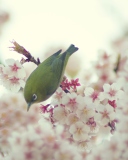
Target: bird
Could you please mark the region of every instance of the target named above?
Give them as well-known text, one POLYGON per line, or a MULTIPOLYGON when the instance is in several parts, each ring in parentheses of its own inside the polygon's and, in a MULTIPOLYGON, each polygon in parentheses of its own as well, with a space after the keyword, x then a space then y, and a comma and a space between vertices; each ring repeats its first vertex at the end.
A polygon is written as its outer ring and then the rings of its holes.
POLYGON ((48 57, 48 58, 38 65, 36 69, 32 72, 26 81, 26 83, 24 89, 24 97, 27 104, 27 110, 28 112, 32 104, 42 102, 50 98, 60 85, 63 79, 65 68, 67 64, 69 58, 72 54, 78 50, 78 47, 75 47, 75 45, 71 44, 67 50, 63 53, 61 53, 62 51, 61 49, 52 55, 48 57))

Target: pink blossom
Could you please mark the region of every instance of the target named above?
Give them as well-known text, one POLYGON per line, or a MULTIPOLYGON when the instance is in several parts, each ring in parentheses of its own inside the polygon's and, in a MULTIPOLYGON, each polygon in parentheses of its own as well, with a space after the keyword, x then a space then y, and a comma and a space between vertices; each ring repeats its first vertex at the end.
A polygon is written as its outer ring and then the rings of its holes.
POLYGON ((51 102, 53 105, 57 105, 62 103, 62 99, 65 95, 66 97, 66 94, 62 89, 60 86, 53 95, 51 101, 51 102))
POLYGON ((79 154, 78 155, 78 151, 76 147, 74 146, 70 147, 72 146, 70 144, 66 142, 67 143, 63 143, 60 147, 60 150, 57 150, 55 153, 55 160, 83 160, 82 156, 79 154))
POLYGON ((2 83, 5 87, 13 92, 17 92, 21 89, 19 88, 24 88, 25 84, 25 80, 24 80, 26 75, 25 71, 23 67, 20 63, 21 62, 16 61, 12 59, 8 59, 7 61, 6 59, 7 66, 1 66, 1 73, 0 78, 2 83))
POLYGON ((6 68, 6 72, 10 73, 12 76, 17 76, 21 78, 24 78, 26 76, 25 69, 24 71, 23 67, 18 60, 16 61, 13 59, 7 59, 6 61, 7 67, 6 68))
POLYGON ((84 141, 88 139, 88 135, 89 131, 90 131, 88 126, 80 121, 76 122, 76 123, 71 125, 69 131, 72 135, 74 140, 77 141, 84 141))
POLYGON ((79 105, 78 110, 77 108, 76 113, 81 120, 81 121, 86 122, 87 122, 89 118, 93 117, 95 115, 94 104, 90 103, 86 103, 84 102, 83 104, 79 105))
POLYGON ((80 84, 78 81, 79 81, 78 77, 76 80, 71 80, 70 85, 72 88, 76 90, 76 87, 81 85, 80 84))
POLYGON ((73 90, 76 90, 77 86, 81 86, 80 85, 79 81, 78 83, 79 79, 78 78, 74 80, 68 81, 67 77, 65 80, 61 82, 61 86, 63 90, 70 90, 71 87, 73 90))
POLYGON ((90 152, 92 148, 92 142, 91 144, 90 139, 80 142, 77 143, 79 144, 77 144, 79 149, 81 149, 79 150, 86 152, 84 151, 90 152))
POLYGON ((85 93, 85 97, 88 97, 89 100, 94 103, 100 103, 99 93, 96 91, 94 91, 94 89, 90 87, 86 87, 88 88, 85 88, 85 92, 83 93, 85 93))
MULTIPOLYGON (((10 137, 12 132, 14 131, 17 133, 19 131, 21 131, 22 134, 22 129, 26 128, 28 124, 32 123, 34 125, 35 123, 36 125, 39 119, 40 119, 39 112, 37 105, 33 106, 34 107, 32 111, 28 114, 30 115, 27 114, 26 109, 27 107, 24 99, 22 94, 20 93, 16 94, 12 93, 8 93, 3 95, 0 97, 0 133, 0 137, 2 137, 0 140, 0 151, 5 153, 10 151, 8 139, 10 137)), ((15 134, 15 139, 12 139, 16 142, 15 143, 20 145, 23 141, 23 137, 18 137, 17 134, 15 134)))
POLYGON ((12 134, 9 139, 10 148, 10 152, 9 157, 10 158, 14 160, 27 160, 31 159, 32 160, 39 159, 39 160, 43 158, 44 159, 50 160, 52 159, 61 160, 59 159, 68 160, 78 160, 76 159, 82 160, 82 158, 79 151, 77 151, 77 148, 69 143, 65 138, 63 140, 61 137, 61 133, 57 131, 56 132, 56 128, 53 128, 51 124, 48 121, 41 119, 39 123, 33 126, 31 125, 28 126, 27 129, 28 130, 24 129, 23 132, 12 132, 12 134), (40 135, 37 131, 36 133, 37 127, 39 131, 40 129, 40 135), (19 140, 20 143, 17 143, 16 139, 20 139, 19 140), (21 156, 18 155, 22 154, 21 155, 21 156))
POLYGON ((4 84, 7 88, 13 92, 18 92, 22 86, 23 89, 25 85, 25 81, 19 78, 14 76, 15 77, 8 78, 8 79, 4 84))
POLYGON ((79 105, 79 104, 83 98, 82 96, 78 95, 77 94, 73 92, 74 93, 69 94, 71 93, 67 93, 67 95, 63 97, 62 102, 63 106, 64 104, 65 106, 68 110, 72 112, 73 110, 73 112, 76 111, 76 110, 79 105))
POLYGON ((106 105, 101 105, 97 106, 96 110, 99 112, 96 114, 97 120, 101 123, 99 124, 105 125, 109 125, 107 124, 116 118, 116 113, 114 112, 114 108, 108 104, 106 105))
POLYGON ((113 85, 108 84, 104 84, 103 89, 104 89, 104 93, 103 93, 105 98, 109 99, 110 100, 115 100, 123 98, 123 96, 124 92, 121 90, 121 86, 116 83, 111 84, 113 85))
POLYGON ((75 113, 70 113, 67 118, 67 124, 70 125, 71 125, 77 122, 78 120, 79 122, 79 119, 75 113))
POLYGON ((93 134, 98 132, 99 130, 99 126, 94 119, 94 117, 91 118, 90 117, 87 123, 86 123, 90 128, 90 134, 93 135, 93 134))
POLYGON ((65 80, 61 82, 61 86, 63 90, 67 90, 65 89, 70 90, 70 83, 67 78, 66 80, 65 78, 65 80))
POLYGON ((68 112, 65 107, 64 107, 58 106, 60 107, 56 107, 53 112, 53 116, 55 120, 56 120, 61 124, 65 124, 67 122, 68 112))

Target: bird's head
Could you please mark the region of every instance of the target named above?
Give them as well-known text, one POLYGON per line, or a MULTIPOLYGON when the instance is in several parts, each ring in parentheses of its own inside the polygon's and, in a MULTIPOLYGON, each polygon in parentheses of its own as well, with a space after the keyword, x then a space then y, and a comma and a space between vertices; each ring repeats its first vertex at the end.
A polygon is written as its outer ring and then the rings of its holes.
POLYGON ((28 112, 32 104, 37 103, 38 103, 38 95, 36 93, 32 93, 34 94, 26 95, 24 93, 24 96, 28 106, 27 105, 27 110, 28 112))

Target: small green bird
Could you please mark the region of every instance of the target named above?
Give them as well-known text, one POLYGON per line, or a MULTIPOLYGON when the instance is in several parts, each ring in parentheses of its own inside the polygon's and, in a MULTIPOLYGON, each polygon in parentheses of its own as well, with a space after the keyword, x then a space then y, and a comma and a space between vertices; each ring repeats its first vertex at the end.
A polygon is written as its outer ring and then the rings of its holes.
POLYGON ((60 50, 55 53, 49 57, 44 61, 40 64, 38 66, 30 75, 27 80, 26 83, 24 90, 24 97, 28 105, 27 110, 28 111, 30 107, 33 103, 36 103, 44 101, 48 99, 56 90, 59 86, 63 78, 65 68, 67 64, 69 58, 72 54, 78 50, 79 49, 72 44, 71 44, 67 50, 64 53, 60 54, 62 50, 60 50))

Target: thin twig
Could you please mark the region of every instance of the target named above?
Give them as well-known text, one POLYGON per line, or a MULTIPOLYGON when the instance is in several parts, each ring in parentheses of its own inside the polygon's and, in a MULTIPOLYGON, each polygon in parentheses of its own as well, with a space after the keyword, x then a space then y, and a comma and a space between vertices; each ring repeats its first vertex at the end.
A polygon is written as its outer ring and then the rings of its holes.
POLYGON ((38 57, 37 60, 31 55, 29 51, 27 51, 24 47, 20 45, 14 40, 10 42, 15 46, 9 47, 10 48, 14 51, 18 52, 20 54, 24 55, 27 59, 22 58, 21 61, 22 64, 26 62, 32 62, 36 64, 37 65, 41 64, 40 63, 40 61, 38 57))

